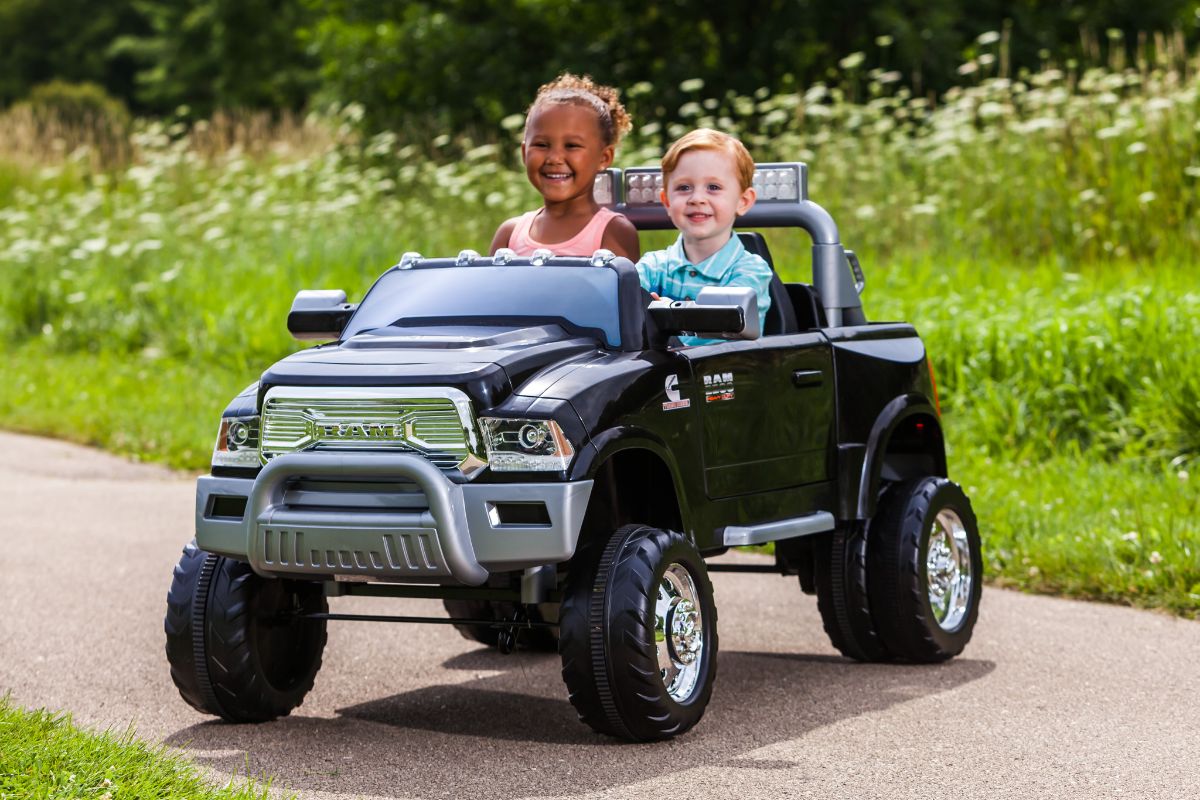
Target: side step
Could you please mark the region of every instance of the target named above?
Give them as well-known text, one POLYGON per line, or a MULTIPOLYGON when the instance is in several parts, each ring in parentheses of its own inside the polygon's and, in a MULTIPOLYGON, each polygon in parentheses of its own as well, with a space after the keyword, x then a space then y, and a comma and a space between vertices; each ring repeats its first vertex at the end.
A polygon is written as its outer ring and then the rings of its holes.
POLYGON ((804 516, 749 526, 726 526, 723 531, 724 546, 738 546, 753 545, 830 531, 835 528, 835 518, 830 512, 818 512, 804 516))

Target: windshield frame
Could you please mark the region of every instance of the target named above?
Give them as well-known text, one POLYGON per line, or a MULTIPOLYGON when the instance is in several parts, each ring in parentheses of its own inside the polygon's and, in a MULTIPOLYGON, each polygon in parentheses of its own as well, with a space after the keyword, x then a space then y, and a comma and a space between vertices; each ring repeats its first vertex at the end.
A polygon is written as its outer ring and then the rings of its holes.
POLYGON ((343 330, 341 340, 381 328, 463 324, 504 325, 557 324, 572 333, 596 339, 605 348, 623 350, 642 349, 644 308, 641 286, 632 263, 622 258, 596 267, 584 258, 557 258, 543 265, 520 263, 503 265, 485 264, 458 266, 453 259, 429 259, 408 267, 397 266, 383 273, 368 291, 343 330), (519 307, 525 296, 556 299, 553 308, 532 310, 519 307), (414 281, 420 275, 435 278, 423 295, 412 296, 414 281), (444 313, 429 314, 429 292, 440 300, 448 298, 444 313), (475 294, 452 294, 469 286, 475 294), (425 313, 406 314, 415 304, 425 313), (459 308, 453 308, 455 296, 463 299, 459 308), (382 311, 382 304, 394 310, 382 311))

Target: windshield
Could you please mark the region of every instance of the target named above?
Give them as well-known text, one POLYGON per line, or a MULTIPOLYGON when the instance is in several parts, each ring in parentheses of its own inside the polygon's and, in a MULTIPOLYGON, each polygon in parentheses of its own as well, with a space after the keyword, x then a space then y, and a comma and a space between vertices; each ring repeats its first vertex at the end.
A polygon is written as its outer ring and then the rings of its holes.
POLYGON ((432 322, 492 324, 542 322, 556 322, 571 330, 603 338, 610 347, 621 346, 617 272, 609 268, 584 266, 519 266, 511 265, 394 269, 384 274, 365 297, 343 333, 344 339, 366 331, 389 326, 427 325, 432 322))

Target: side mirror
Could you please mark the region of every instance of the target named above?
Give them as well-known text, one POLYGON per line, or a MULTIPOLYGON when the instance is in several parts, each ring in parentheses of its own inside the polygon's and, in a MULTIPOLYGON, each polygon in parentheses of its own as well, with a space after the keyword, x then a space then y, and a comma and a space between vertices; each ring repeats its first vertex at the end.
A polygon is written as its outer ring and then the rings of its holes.
POLYGON ((287 326, 290 333, 298 340, 323 340, 327 341, 339 339, 349 319, 357 308, 357 304, 346 303, 346 293, 341 290, 302 290, 297 293, 287 318, 287 326))
POLYGON ((695 301, 675 301, 663 300, 653 301, 648 308, 648 313, 659 332, 672 335, 683 333, 700 335, 709 338, 753 340, 760 337, 760 327, 756 291, 747 287, 707 287, 700 291, 695 301))

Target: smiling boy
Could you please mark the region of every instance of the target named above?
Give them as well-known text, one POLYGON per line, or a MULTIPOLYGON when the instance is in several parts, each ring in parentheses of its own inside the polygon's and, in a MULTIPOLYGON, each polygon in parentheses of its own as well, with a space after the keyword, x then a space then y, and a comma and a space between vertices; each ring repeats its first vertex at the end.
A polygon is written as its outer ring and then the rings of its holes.
MULTIPOLYGON (((710 286, 743 286, 753 288, 757 294, 760 326, 764 324, 770 301, 769 293, 772 271, 763 258, 747 251, 733 231, 734 221, 753 206, 757 196, 752 184, 755 168, 754 161, 742 143, 732 136, 703 127, 690 132, 671 145, 661 162, 664 184, 661 199, 680 236, 670 248, 645 254, 636 266, 643 288, 659 296, 676 300, 693 300, 701 289, 710 286)), ((684 336, 679 339, 685 345, 707 344, 718 340, 684 336)))

